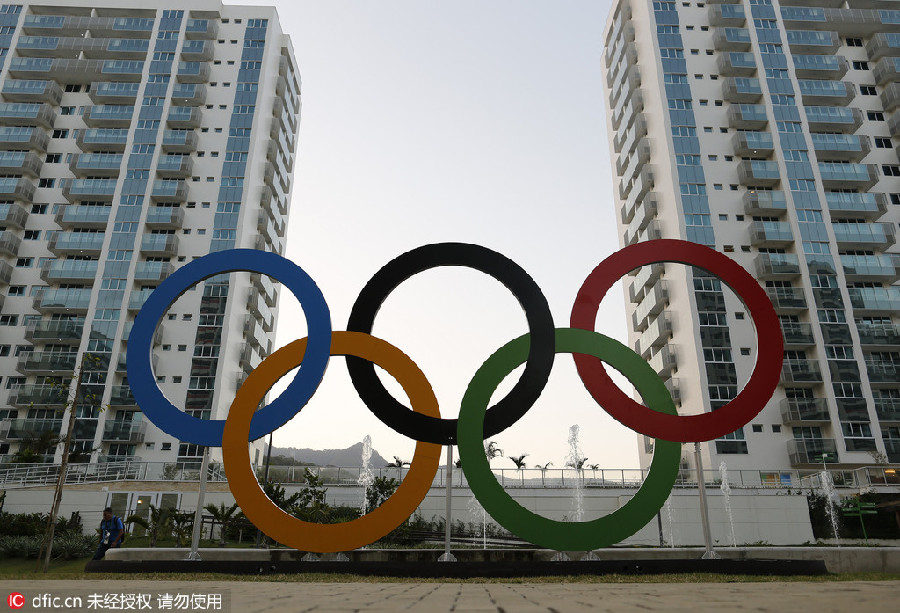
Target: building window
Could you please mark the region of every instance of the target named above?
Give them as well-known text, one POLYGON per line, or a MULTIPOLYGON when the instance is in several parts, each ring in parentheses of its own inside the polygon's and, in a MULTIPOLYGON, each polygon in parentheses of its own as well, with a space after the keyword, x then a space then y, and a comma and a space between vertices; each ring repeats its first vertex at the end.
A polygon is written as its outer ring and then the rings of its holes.
POLYGON ((845 42, 847 47, 863 47, 863 43, 862 39, 858 38, 847 38, 845 42))
POLYGON ((890 137, 875 137, 875 144, 877 148, 891 148, 892 145, 890 137))
POLYGON ((33 263, 33 257, 19 257, 16 262, 16 267, 24 268, 28 268, 32 267, 33 263))
POLYGON ((25 230, 23 236, 24 240, 40 240, 41 231, 39 230, 25 230))
POLYGON ((885 176, 891 176, 900 177, 900 165, 883 164, 882 169, 885 176))
POLYGON ((33 204, 31 208, 31 214, 46 214, 48 205, 46 204, 33 204))
POLYGON ((860 91, 861 95, 866 95, 873 96, 877 95, 875 86, 869 85, 860 85, 860 91))
POLYGON ((871 121, 885 121, 884 113, 879 111, 867 111, 867 119, 871 121))
POLYGON ((39 178, 38 188, 53 188, 55 184, 55 178, 39 178))
POLYGON ((852 61, 852 70, 869 70, 868 61, 852 61))
POLYGON ((18 315, 0 315, 0 326, 14 326, 18 325, 18 315))
POLYGON ((8 296, 25 296, 25 286, 16 285, 18 286, 10 286, 8 290, 8 296))

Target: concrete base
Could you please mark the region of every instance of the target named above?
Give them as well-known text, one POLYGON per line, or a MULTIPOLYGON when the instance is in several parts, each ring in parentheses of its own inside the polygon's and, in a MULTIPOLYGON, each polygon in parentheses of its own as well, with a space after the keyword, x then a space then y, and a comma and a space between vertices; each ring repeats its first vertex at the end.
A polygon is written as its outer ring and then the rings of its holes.
POLYGON ((552 562, 555 551, 539 549, 453 549, 458 563, 436 563, 442 549, 365 549, 346 552, 348 562, 335 562, 336 554, 324 554, 319 562, 301 562, 304 552, 288 549, 251 549, 209 548, 200 550, 201 562, 186 561, 189 549, 161 548, 130 548, 110 550, 105 560, 88 564, 87 572, 180 572, 184 565, 194 564, 183 569, 200 572, 352 572, 379 575, 400 574, 406 576, 456 576, 449 568, 457 564, 477 564, 483 572, 499 571, 501 567, 509 567, 506 575, 486 575, 478 573, 465 576, 523 576, 539 574, 554 574, 626 572, 628 568, 642 568, 638 572, 689 572, 717 572, 747 574, 807 574, 814 571, 817 563, 825 571, 833 573, 866 572, 900 573, 900 547, 777 547, 739 548, 717 548, 722 560, 704 560, 698 565, 704 552, 703 548, 614 548, 585 552, 566 552, 571 562, 552 562), (441 572, 424 569, 432 562, 446 571, 441 572), (552 565, 569 565, 564 573, 552 565), (201 569, 200 564, 214 566, 201 569))

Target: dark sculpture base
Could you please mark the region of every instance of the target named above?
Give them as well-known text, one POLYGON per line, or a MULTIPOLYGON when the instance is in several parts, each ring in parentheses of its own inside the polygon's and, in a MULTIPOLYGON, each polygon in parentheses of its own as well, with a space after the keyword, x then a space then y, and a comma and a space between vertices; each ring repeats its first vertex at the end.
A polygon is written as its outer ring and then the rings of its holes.
POLYGON ((377 576, 425 578, 500 578, 577 575, 713 573, 719 574, 787 576, 828 574, 823 560, 803 560, 655 559, 642 560, 541 561, 441 562, 380 561, 376 562, 344 561, 305 561, 289 560, 264 562, 260 561, 212 560, 207 561, 171 560, 109 560, 89 561, 84 570, 89 573, 216 573, 254 575, 308 573, 328 573, 377 576))

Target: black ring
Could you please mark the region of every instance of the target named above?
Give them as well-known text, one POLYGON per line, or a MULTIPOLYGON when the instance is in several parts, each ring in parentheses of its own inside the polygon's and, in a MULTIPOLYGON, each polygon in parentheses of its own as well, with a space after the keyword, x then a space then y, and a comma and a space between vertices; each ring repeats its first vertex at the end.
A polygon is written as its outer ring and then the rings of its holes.
MULTIPOLYGON (((534 280, 517 264, 503 255, 479 245, 459 243, 442 243, 422 246, 401 255, 388 263, 373 276, 362 290, 353 306, 346 330, 371 334, 375 317, 387 296, 399 285, 417 273, 440 266, 463 266, 488 274, 505 285, 513 294, 525 312, 531 338, 526 366, 519 380, 508 394, 487 411, 484 422, 484 437, 489 437, 503 431, 523 416, 537 400, 547 383, 555 357, 555 328, 548 302, 534 280)), ((413 412, 394 398, 381 383, 371 362, 349 356, 345 359, 352 382, 362 400, 378 419, 396 431, 418 441, 440 444, 456 444, 457 419, 440 419, 413 412)))

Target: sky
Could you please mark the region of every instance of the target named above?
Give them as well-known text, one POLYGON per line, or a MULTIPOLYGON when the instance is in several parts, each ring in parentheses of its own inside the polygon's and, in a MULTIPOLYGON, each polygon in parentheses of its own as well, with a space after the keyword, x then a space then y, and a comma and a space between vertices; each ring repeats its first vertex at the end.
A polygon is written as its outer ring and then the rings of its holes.
MULTIPOLYGON (((302 81, 302 107, 286 255, 311 275, 328 300, 334 330, 344 330, 355 298, 372 275, 396 256, 427 243, 450 242, 477 243, 506 255, 525 269, 545 292, 557 327, 567 326, 574 297, 587 274, 618 247, 602 83, 603 33, 610 1, 465 0, 452 2, 335 0, 275 2, 284 28, 292 39, 302 81)), ((420 273, 403 283, 386 299, 375 321, 374 334, 401 349, 421 367, 435 390, 443 416, 455 417, 467 384, 483 360, 508 341, 528 331, 524 315, 515 298, 498 281, 471 269, 439 268, 420 273)), ((526 463, 564 465, 570 426, 579 424, 581 453, 605 468, 637 468, 637 434, 613 421, 586 393, 569 355, 558 355, 545 394, 517 424, 492 438, 509 455, 529 454, 526 463)), ((302 411, 273 435, 276 447, 344 448, 371 435, 374 448, 386 458, 411 459, 415 443, 378 421, 356 395, 342 358, 333 358, 319 391, 302 411)), ((621 341, 627 340, 622 289, 618 285, 602 302, 596 330, 621 341)), ((282 297, 276 347, 306 335, 299 303, 282 297)), ((404 393, 383 374, 387 386, 405 403, 404 393)), ((520 371, 515 371, 495 396, 503 394, 520 371)), ((497 459, 493 467, 514 466, 508 459, 497 459)))

